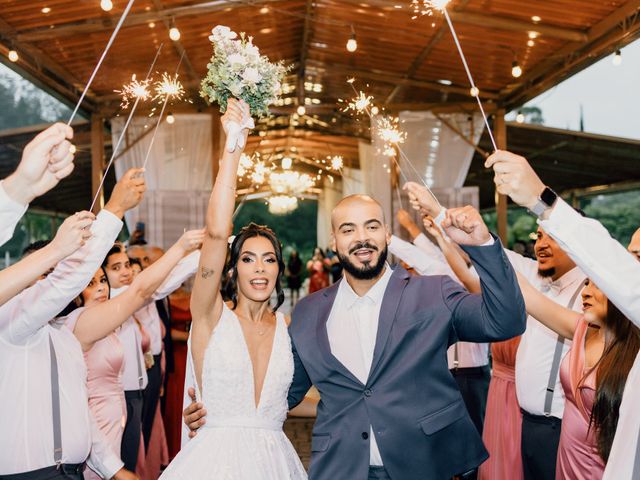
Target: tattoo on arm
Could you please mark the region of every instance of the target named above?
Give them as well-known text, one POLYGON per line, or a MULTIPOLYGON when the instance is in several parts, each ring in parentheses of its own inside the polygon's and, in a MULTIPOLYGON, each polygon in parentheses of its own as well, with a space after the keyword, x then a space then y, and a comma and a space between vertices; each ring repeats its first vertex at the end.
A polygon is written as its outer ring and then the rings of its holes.
POLYGON ((206 279, 210 278, 215 273, 214 269, 211 269, 206 267, 202 267, 201 270, 201 278, 206 279))

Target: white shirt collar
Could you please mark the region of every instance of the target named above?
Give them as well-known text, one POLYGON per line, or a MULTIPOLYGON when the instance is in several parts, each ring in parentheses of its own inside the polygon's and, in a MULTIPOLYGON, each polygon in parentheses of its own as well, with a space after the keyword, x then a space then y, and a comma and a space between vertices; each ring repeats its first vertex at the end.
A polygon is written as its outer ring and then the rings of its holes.
POLYGON ((366 298, 371 302, 377 304, 381 303, 389 281, 392 275, 393 271, 388 264, 385 264, 385 269, 383 273, 376 283, 361 297, 357 295, 344 276, 339 287, 338 294, 342 299, 344 307, 350 310, 359 301, 366 298))

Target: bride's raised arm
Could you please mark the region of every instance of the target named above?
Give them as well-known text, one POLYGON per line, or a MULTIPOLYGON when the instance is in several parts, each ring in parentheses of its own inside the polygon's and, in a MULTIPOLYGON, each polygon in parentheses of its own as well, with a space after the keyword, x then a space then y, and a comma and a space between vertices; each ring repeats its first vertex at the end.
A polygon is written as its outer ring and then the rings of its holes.
MULTIPOLYGON (((220 287, 227 251, 228 238, 230 234, 232 217, 235 205, 237 170, 242 148, 238 147, 231 154, 225 149, 221 159, 219 169, 209 201, 206 216, 205 235, 199 264, 191 297, 192 331, 192 353, 195 359, 202 359, 211 332, 217 323, 222 312, 223 301, 220 292, 220 287)), ((227 109, 221 120, 225 133, 227 133, 227 125, 232 122, 242 125, 244 119, 250 115, 248 105, 235 99, 229 99, 227 109)), ((201 361, 196 361, 196 371, 199 376, 201 361)), ((245 144, 248 131, 244 130, 245 144)))

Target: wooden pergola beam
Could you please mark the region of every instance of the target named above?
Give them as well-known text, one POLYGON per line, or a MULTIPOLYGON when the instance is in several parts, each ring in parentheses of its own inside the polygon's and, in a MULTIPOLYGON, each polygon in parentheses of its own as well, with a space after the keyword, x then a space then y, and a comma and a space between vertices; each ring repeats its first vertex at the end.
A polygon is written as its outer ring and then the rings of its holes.
POLYGON ((506 108, 515 108, 562 81, 601 59, 602 57, 640 37, 640 0, 630 0, 606 18, 592 27, 587 33, 588 41, 578 45, 571 43, 561 49, 550 59, 542 62, 535 68, 524 75, 515 89, 507 87, 501 92, 506 108))
MULTIPOLYGON (((584 31, 559 27, 537 23, 530 21, 524 21, 510 17, 506 17, 493 14, 488 15, 471 12, 466 12, 451 10, 448 12, 452 22, 460 24, 467 24, 484 27, 512 31, 524 32, 535 31, 545 36, 575 42, 583 42, 587 40, 587 35, 584 31)), ((370 6, 382 8, 394 8, 399 3, 395 0, 368 0, 366 3, 370 6)), ((347 3, 356 4, 362 3, 362 0, 342 0, 347 3)))
MULTIPOLYGON (((224 10, 231 7, 253 7, 257 5, 279 2, 283 0, 257 0, 249 3, 242 0, 213 0, 179 7, 165 8, 161 11, 148 11, 137 13, 132 13, 127 16, 125 27, 145 24, 150 22, 167 21, 177 18, 188 16, 204 15, 224 10)), ((54 28, 40 27, 23 31, 18 36, 18 40, 26 42, 48 40, 63 37, 100 32, 112 28, 111 23, 101 18, 96 18, 88 20, 69 22, 56 25, 54 28)))
MULTIPOLYGON (((67 69, 53 60, 38 48, 18 40, 18 32, 4 20, 0 19, 0 51, 4 64, 8 51, 12 48, 18 51, 20 56, 19 61, 15 63, 5 62, 9 67, 35 83, 52 92, 66 103, 72 104, 76 102, 81 90, 80 81, 69 73, 67 69)), ((95 109, 96 99, 90 90, 86 96, 82 107, 91 111, 95 109)))
MULTIPOLYGON (((405 86, 410 86, 443 92, 454 93, 465 95, 470 97, 469 88, 450 85, 446 85, 433 81, 410 79, 404 78, 400 75, 379 70, 368 70, 353 68, 347 65, 333 64, 328 65, 323 62, 314 60, 307 61, 308 68, 321 71, 327 76, 337 76, 365 78, 395 85, 400 83, 405 86)), ((497 100, 500 96, 495 92, 483 90, 480 95, 485 99, 497 100)))

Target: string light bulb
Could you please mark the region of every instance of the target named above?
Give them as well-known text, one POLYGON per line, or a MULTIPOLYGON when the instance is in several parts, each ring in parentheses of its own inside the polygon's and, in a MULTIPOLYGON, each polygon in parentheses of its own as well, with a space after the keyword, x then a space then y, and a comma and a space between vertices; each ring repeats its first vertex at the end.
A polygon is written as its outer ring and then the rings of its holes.
POLYGON ((517 114, 516 118, 516 122, 520 124, 524 123, 525 119, 525 117, 524 115, 520 110, 517 114))
POLYGON ((522 75, 523 71, 522 68, 517 61, 514 60, 512 64, 512 68, 511 73, 514 78, 518 78, 522 75))
POLYGON ((620 50, 616 50, 613 57, 612 62, 612 63, 614 66, 618 66, 622 64, 622 59, 621 52, 620 50))
POLYGON ((170 28, 169 32, 169 36, 172 41, 176 41, 180 40, 181 36, 181 34, 178 28, 174 26, 170 28))
POLYGON ((289 157, 284 157, 282 160, 281 165, 283 170, 287 170, 291 169, 292 165, 292 159, 289 157))
POLYGON ((10 61, 15 63, 16 62, 19 60, 19 56, 16 50, 12 49, 8 52, 8 58, 10 61))
POLYGON ((346 47, 347 51, 352 53, 356 51, 358 47, 355 31, 352 26, 351 29, 351 34, 349 39, 347 42, 346 47))
POLYGON ((113 4, 111 0, 101 0, 100 5, 100 6, 102 10, 107 12, 111 10, 113 8, 113 4))
POLYGON ((299 105, 297 108, 296 113, 300 116, 301 116, 305 115, 306 111, 306 107, 305 109, 304 105, 299 105))
POLYGON ((175 118, 172 113, 169 113, 166 118, 167 123, 171 125, 175 123, 175 118))

